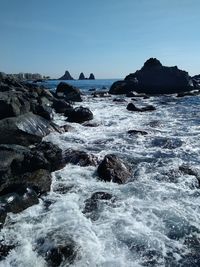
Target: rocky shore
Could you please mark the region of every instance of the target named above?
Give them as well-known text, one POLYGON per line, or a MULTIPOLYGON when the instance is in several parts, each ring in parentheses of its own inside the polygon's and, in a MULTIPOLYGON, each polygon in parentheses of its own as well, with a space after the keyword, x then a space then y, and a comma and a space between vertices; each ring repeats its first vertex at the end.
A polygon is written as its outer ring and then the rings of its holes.
MULTIPOLYGON (((55 92, 51 92, 43 87, 35 84, 21 82, 4 75, 0 75, 0 202, 0 224, 1 230, 6 224, 8 215, 19 213, 28 208, 41 202, 48 209, 52 202, 45 201, 45 197, 51 189, 52 183, 52 173, 62 169, 68 164, 84 167, 94 167, 99 181, 120 184, 124 184, 137 178, 137 171, 134 164, 116 154, 107 154, 100 158, 94 154, 81 150, 72 148, 62 149, 57 145, 43 139, 51 133, 61 134, 72 129, 71 123, 77 123, 84 127, 94 128, 99 126, 95 122, 93 112, 87 107, 81 106, 84 102, 84 97, 79 89, 64 82, 59 83, 55 92), (54 123, 56 112, 65 118, 66 124, 60 126, 54 123)), ((107 99, 115 105, 122 105, 127 112, 139 114, 145 113, 150 114, 157 111, 157 107, 148 104, 142 105, 138 99, 149 99, 152 94, 175 93, 177 97, 194 96, 199 94, 199 85, 197 77, 195 85, 187 73, 175 67, 169 68, 163 66, 157 59, 148 59, 141 70, 127 76, 124 81, 120 81, 113 84, 109 92, 96 92, 91 94, 89 98, 102 100, 107 99), (110 95, 124 94, 124 97, 117 98, 110 95)), ((48 266, 58 266, 62 263, 71 264, 80 257, 80 245, 70 236, 64 239, 55 232, 51 232, 47 236, 37 240, 36 251, 45 261, 48 266)), ((98 211, 101 202, 106 204, 115 202, 115 195, 101 190, 93 192, 84 202, 82 213, 93 221, 98 219, 98 211)), ((182 146, 181 142, 158 137, 152 145, 172 149, 182 146)), ((9 253, 15 248, 18 244, 7 244, 5 240, 0 240, 0 260, 4 260, 9 253)), ((192 167, 180 165, 179 172, 197 177, 198 184, 200 181, 199 175, 192 167)), ((138 135, 148 136, 148 130, 129 129, 126 134, 131 138, 138 135)), ((65 186, 56 189, 62 194, 66 190, 65 186)), ((157 122, 153 121, 151 127, 155 127, 157 122)), ((96 145, 101 147, 101 140, 96 145)), ((148 259, 151 260, 151 254, 148 259)))

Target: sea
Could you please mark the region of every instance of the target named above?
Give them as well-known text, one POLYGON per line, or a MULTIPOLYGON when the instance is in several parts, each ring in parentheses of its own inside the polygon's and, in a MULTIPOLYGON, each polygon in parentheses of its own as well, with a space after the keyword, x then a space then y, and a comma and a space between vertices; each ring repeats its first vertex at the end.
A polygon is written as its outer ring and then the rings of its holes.
MULTIPOLYGON (((42 256, 38 247, 42 238, 48 240, 49 236, 58 244, 64 240, 73 239, 77 246, 77 257, 71 266, 66 260, 59 266, 90 267, 140 267, 144 266, 157 267, 200 267, 200 191, 199 187, 200 177, 200 96, 189 96, 178 98, 174 95, 153 96, 145 99, 140 97, 133 100, 124 96, 94 97, 89 89, 109 89, 114 80, 99 80, 87 81, 69 81, 69 83, 80 88, 83 93, 84 101, 74 105, 88 107, 93 113, 94 117, 93 121, 98 127, 88 127, 75 123, 71 123, 72 130, 62 134, 52 133, 43 139, 52 142, 64 150, 69 148, 83 151, 96 156, 101 160, 108 154, 114 154, 128 163, 132 170, 132 177, 124 184, 99 181, 97 173, 97 167, 92 166, 84 167, 68 164, 62 169, 53 173, 51 190, 47 195, 42 197, 39 204, 31 207, 18 214, 9 214, 5 225, 0 234, 7 242, 16 244, 16 248, 0 263, 1 267, 49 267, 42 256), (86 201, 96 192, 106 192, 113 196, 112 200, 100 200, 94 216, 83 213, 86 201), (132 101, 138 107, 152 105, 156 107, 156 111, 146 112, 131 112, 126 109, 127 104, 132 101), (128 134, 128 130, 140 130, 148 132, 145 136, 138 134, 133 135, 128 134), (126 102, 117 102, 112 100, 116 98, 123 98, 126 102)), ((55 113, 54 122, 61 126, 66 124, 66 117, 55 113)), ((49 81, 44 85, 54 90, 59 81, 49 81)))

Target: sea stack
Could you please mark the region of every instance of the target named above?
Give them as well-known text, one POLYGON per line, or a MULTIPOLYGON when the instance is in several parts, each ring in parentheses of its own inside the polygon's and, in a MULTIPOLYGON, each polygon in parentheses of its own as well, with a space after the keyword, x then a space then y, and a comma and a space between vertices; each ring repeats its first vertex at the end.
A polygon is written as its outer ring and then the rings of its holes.
POLYGON ((118 81, 113 84, 110 89, 109 94, 125 94, 130 92, 135 91, 139 93, 156 94, 171 94, 176 93, 193 90, 194 86, 192 80, 192 79, 186 71, 181 70, 176 66, 169 67, 163 66, 159 60, 155 58, 149 58, 144 64, 142 68, 134 73, 129 74, 123 81, 118 81))
POLYGON ((86 79, 83 72, 81 72, 79 76, 79 80, 85 80, 86 79))
POLYGON ((59 80, 74 80, 74 78, 70 75, 69 71, 65 71, 65 74, 63 76, 58 79, 59 80))
POLYGON ((95 80, 95 77, 93 73, 91 73, 89 77, 89 80, 95 80))

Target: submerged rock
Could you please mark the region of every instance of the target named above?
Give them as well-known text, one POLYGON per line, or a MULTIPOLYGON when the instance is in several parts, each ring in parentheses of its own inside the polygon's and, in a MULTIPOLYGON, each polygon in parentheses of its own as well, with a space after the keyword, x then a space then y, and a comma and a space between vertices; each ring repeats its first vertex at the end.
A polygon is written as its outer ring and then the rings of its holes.
POLYGON ((103 160, 98 167, 97 172, 99 176, 100 179, 105 181, 117 183, 122 184, 126 182, 131 175, 130 169, 126 165, 126 163, 121 160, 121 159, 114 155, 106 155, 103 160))
POLYGON ((56 94, 58 97, 62 97, 67 101, 81 102, 82 101, 81 94, 80 90, 77 88, 73 86, 63 82, 59 83, 56 90, 56 94))
POLYGON ((109 94, 126 94, 132 91, 135 91, 139 93, 156 94, 168 94, 181 92, 185 91, 189 91, 194 89, 191 77, 190 77, 186 71, 181 70, 176 67, 178 66, 171 67, 167 67, 162 65, 158 59, 154 58, 150 58, 145 62, 143 67, 139 70, 134 73, 130 74, 122 81, 118 81, 113 84, 110 89, 109 94))
POLYGON ((85 108, 81 106, 82 107, 78 107, 73 110, 69 113, 67 121, 70 122, 83 123, 81 122, 92 120, 93 118, 93 113, 87 108, 85 108))
POLYGON ((102 200, 108 200, 112 199, 113 196, 109 193, 103 192, 97 192, 92 194, 91 198, 90 198, 85 201, 85 207, 83 213, 89 213, 97 210, 98 206, 98 202, 102 200))
POLYGON ((76 258, 78 253, 78 247, 77 245, 72 238, 66 236, 66 235, 62 236, 55 232, 55 233, 51 234, 48 236, 44 238, 40 238, 38 241, 38 247, 37 249, 39 254, 44 257, 48 267, 57 267, 62 265, 63 266, 68 266, 72 264, 76 258))
POLYGON ((159 137, 157 137, 152 141, 152 145, 156 147, 160 147, 166 149, 175 149, 182 146, 183 142, 180 139, 176 138, 159 137))
POLYGON ((128 134, 135 135, 136 134, 145 135, 149 134, 145 131, 137 130, 130 130, 129 129, 128 134))

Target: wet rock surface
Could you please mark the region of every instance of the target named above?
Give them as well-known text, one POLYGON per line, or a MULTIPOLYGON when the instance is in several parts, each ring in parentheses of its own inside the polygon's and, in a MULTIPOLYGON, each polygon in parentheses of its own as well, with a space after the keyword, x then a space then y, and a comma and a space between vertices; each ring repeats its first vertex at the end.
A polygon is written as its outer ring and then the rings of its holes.
POLYGON ((106 155, 103 160, 98 167, 97 172, 99 176, 100 179, 105 181, 108 182, 112 182, 120 184, 126 183, 129 177, 130 179, 131 173, 129 169, 126 165, 121 159, 114 155, 106 155))
POLYGON ((54 123, 50 122, 39 116, 35 115, 32 113, 27 113, 14 118, 8 118, 1 120, 0 121, 0 143, 3 144, 16 144, 28 146, 28 145, 41 142, 43 137, 54 131, 59 132, 60 132, 60 129, 54 123))
POLYGON ((82 107, 78 107, 74 109, 68 114, 68 116, 67 121, 69 122, 73 122, 80 123, 94 119, 93 118, 93 114, 88 108, 82 107))
POLYGON ((82 101, 81 94, 80 90, 77 88, 73 86, 63 82, 62 82, 58 84, 56 91, 56 95, 59 97, 63 97, 65 99, 63 100, 69 101, 80 102, 82 101))
POLYGON ((127 106, 127 110, 132 111, 140 112, 153 111, 157 109, 153 106, 151 105, 150 105, 143 107, 139 108, 134 105, 133 103, 129 103, 127 106))

